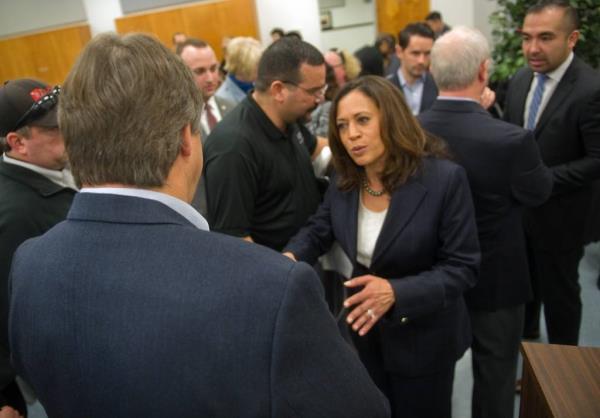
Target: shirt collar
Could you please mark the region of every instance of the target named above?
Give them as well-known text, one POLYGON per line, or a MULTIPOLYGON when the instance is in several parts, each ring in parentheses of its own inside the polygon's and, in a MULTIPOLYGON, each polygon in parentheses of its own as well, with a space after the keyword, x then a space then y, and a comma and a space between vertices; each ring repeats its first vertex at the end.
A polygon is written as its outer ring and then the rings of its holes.
POLYGON ((554 70, 545 74, 551 79, 557 83, 559 83, 565 73, 572 62, 574 58, 574 54, 572 50, 566 60, 554 70))
POLYGON ((402 67, 400 67, 397 71, 398 76, 399 78, 400 84, 404 89, 404 87, 413 88, 420 84, 423 84, 425 80, 426 75, 424 72, 421 77, 417 79, 413 85, 409 85, 404 77, 403 73, 402 72, 402 67))
POLYGON ((80 192, 83 193, 109 194, 134 197, 157 201, 165 205, 182 216, 197 228, 208 232, 209 228, 208 221, 190 205, 183 201, 170 195, 160 192, 144 189, 132 188, 98 187, 96 188, 82 188, 80 192))
POLYGON ((287 138, 290 131, 290 124, 287 124, 285 133, 278 128, 274 124, 263 110, 254 99, 252 96, 254 89, 248 93, 247 98, 247 104, 256 116, 258 121, 267 137, 272 140, 278 140, 287 138))
POLYGON ((215 110, 220 111, 220 109, 218 109, 218 106, 215 99, 215 96, 213 95, 206 101, 206 105, 210 106, 211 110, 215 110))
POLYGON ((439 96, 438 95, 437 100, 452 101, 458 101, 479 103, 479 102, 471 98, 467 97, 446 96, 439 96))
POLYGON ((49 169, 27 162, 12 158, 5 154, 2 156, 4 163, 11 164, 23 167, 39 174, 56 184, 64 188, 69 188, 76 191, 78 190, 70 170, 66 168, 62 170, 55 170, 49 169))

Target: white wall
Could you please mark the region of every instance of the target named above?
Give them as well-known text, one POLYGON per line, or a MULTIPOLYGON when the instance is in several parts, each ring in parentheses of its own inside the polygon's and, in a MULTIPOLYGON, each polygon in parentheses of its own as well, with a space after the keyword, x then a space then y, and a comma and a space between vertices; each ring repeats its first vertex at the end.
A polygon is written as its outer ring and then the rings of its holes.
MULTIPOLYGON (((274 27, 281 27, 285 30, 300 30, 307 41, 324 50, 334 47, 346 49, 352 52, 366 44, 372 43, 376 35, 375 18, 375 0, 346 0, 345 7, 331 9, 334 29, 321 32, 319 20, 320 12, 317 0, 255 0, 258 20, 260 38, 267 45, 270 41, 269 31, 274 27), (339 28, 339 26, 361 25, 347 28, 339 28)), ((88 20, 93 34, 105 31, 115 31, 114 19, 123 15, 119 0, 0 0, 0 36, 3 36, 88 20)), ((478 27, 491 41, 491 26, 488 21, 489 14, 497 7, 496 0, 430 0, 430 8, 441 12, 446 22, 452 26, 463 25, 478 27)))
POLYGON ((432 10, 439 11, 442 15, 443 19, 448 25, 453 26, 463 25, 472 27, 474 24, 474 0, 430 0, 430 9, 432 10))
POLYGON ((365 0, 346 0, 344 7, 330 8, 332 20, 333 29, 322 31, 321 35, 323 50, 327 50, 333 47, 349 50, 352 53, 366 44, 372 44, 376 38, 375 13, 375 5, 374 1, 365 2, 365 0))
POLYGON ((91 30, 92 36, 93 36, 99 33, 110 31, 116 31, 115 20, 117 18, 123 16, 122 8, 119 0, 104 0, 100 1, 96 0, 82 0, 91 30))
POLYGON ((490 43, 490 45, 493 45, 492 26, 489 22, 489 16, 495 11, 499 8, 496 0, 475 0, 474 5, 474 15, 475 19, 474 26, 481 31, 486 37, 490 43))
POLYGON ((256 5, 259 29, 259 35, 262 42, 267 46, 271 41, 270 32, 274 27, 281 27, 284 31, 297 30, 301 32, 303 39, 321 49, 321 36, 318 4, 317 0, 304 0, 300 1, 286 0, 255 0, 256 5))
POLYGON ((36 0, 0 0, 0 36, 4 36, 39 30, 51 27, 64 25, 77 22, 86 21, 87 17, 81 2, 81 0, 56 0, 52 1, 36 0))
POLYGON ((445 22, 451 26, 456 26, 463 25, 477 28, 486 36, 492 45, 492 28, 489 19, 490 14, 498 8, 497 0, 430 0, 430 9, 439 11, 442 15, 445 22))

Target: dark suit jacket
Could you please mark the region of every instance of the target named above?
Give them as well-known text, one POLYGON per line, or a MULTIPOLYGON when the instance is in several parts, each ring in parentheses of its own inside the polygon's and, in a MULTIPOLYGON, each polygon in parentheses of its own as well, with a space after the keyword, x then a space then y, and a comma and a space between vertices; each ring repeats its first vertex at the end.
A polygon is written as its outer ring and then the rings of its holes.
MULTIPOLYGON (((432 76, 428 71, 425 77, 425 82, 423 87, 423 91, 420 109, 420 113, 428 109, 432 106, 436 99, 438 95, 438 89, 432 76)), ((400 80, 397 73, 398 70, 392 74, 388 75, 386 78, 400 90, 400 91, 404 96, 404 92, 401 86, 400 80)))
POLYGON ((387 404, 350 348, 342 339, 326 306, 320 282, 309 266, 288 259, 265 248, 216 233, 199 231, 180 215, 159 202, 134 197, 79 193, 66 220, 41 237, 27 242, 16 252, 13 264, 10 321, 10 336, 16 370, 31 384, 50 417, 72 418, 125 417, 388 417, 387 404))
POLYGON ((384 223, 376 245, 368 273, 356 263, 357 245, 358 189, 343 193, 333 183, 329 188, 324 201, 317 212, 285 248, 298 258, 313 263, 337 240, 354 266, 354 275, 370 273, 390 280, 395 294, 395 303, 388 314, 379 323, 385 369, 390 372, 407 376, 425 375, 448 369, 470 344, 470 328, 463 293, 475 284, 479 261, 479 249, 472 201, 465 173, 462 168, 446 160, 426 159, 423 168, 404 185, 394 191, 384 223))
MULTIPOLYGON (((201 214, 206 217, 208 211, 207 209, 206 190, 205 183, 203 175, 198 184, 196 192, 192 202, 192 206, 201 214)), ((215 100, 219 108, 220 113, 222 118, 234 108, 235 108, 236 104, 226 99, 215 96, 215 100)), ((202 126, 201 128, 201 139, 204 145, 209 135, 209 134, 202 126)))
POLYGON ((531 297, 531 290, 522 221, 522 206, 536 206, 542 204, 550 195, 552 188, 552 174, 541 162, 538 148, 531 132, 494 118, 477 103, 468 101, 436 100, 431 109, 417 116, 424 129, 446 140, 456 161, 466 169, 473 197, 482 257, 478 284, 465 295, 468 307, 476 309, 494 310, 524 303, 531 297))
POLYGON ((71 204, 75 191, 56 184, 39 174, 26 168, 3 162, 0 154, 0 407, 4 404, 1 398, 1 390, 14 379, 14 372, 10 364, 8 349, 8 279, 10 266, 13 255, 18 246, 27 239, 40 235, 65 218, 71 204))
MULTIPOLYGON (((533 243, 547 251, 572 249, 582 245, 587 212, 591 202, 591 181, 600 178, 600 74, 575 56, 540 117, 534 132, 544 162, 553 172, 554 186, 551 198, 543 206, 526 212, 526 226, 530 234, 536 238, 533 243)), ((533 74, 529 68, 522 68, 511 80, 507 94, 505 109, 505 120, 523 127, 524 109, 533 74)))

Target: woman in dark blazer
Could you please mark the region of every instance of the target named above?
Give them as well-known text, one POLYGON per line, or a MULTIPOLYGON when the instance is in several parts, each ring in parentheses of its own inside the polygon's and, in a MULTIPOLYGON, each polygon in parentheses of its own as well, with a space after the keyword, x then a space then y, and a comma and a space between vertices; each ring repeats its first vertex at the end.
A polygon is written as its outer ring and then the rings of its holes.
POLYGON ((333 102, 330 120, 330 145, 337 174, 318 211, 286 246, 286 256, 313 264, 337 240, 353 264, 353 276, 345 284, 352 294, 343 304, 348 309, 347 322, 351 327, 354 343, 363 362, 378 386, 389 398, 396 417, 450 417, 454 364, 470 344, 470 326, 462 294, 476 282, 480 256, 471 195, 464 169, 444 158, 445 148, 440 141, 426 136, 411 113, 397 89, 384 78, 366 76, 346 84, 333 102))

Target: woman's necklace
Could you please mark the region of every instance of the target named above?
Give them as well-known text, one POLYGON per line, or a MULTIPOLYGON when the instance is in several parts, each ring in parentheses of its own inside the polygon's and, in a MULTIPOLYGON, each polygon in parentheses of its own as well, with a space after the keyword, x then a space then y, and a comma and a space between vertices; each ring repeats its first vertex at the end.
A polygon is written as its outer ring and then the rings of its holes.
POLYGON ((369 184, 367 179, 365 175, 362 180, 362 185, 366 192, 370 195, 375 197, 379 197, 383 195, 385 192, 385 190, 377 191, 373 190, 369 185, 369 184))

